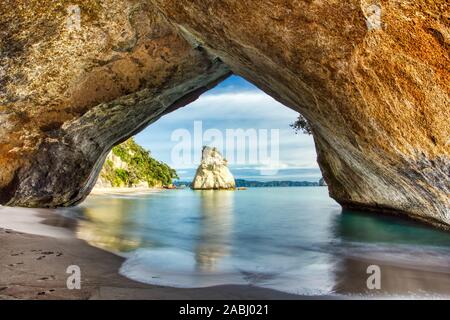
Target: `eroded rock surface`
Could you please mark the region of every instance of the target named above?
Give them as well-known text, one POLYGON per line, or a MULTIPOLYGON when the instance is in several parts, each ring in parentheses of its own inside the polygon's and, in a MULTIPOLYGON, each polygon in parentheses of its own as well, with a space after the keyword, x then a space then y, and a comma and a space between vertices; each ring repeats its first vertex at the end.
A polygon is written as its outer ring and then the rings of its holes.
POLYGON ((233 1, 173 0, 129 1, 108 0, 96 1, 73 1, 81 10, 81 28, 67 28, 67 2, 6 0, 0 8, 1 74, 0 88, 0 202, 8 205, 39 206, 71 205, 83 199, 92 186, 105 156, 111 147, 155 120, 162 115, 188 103, 232 71, 244 77, 287 106, 302 113, 311 125, 318 153, 318 160, 332 197, 346 207, 401 213, 444 228, 450 227, 450 147, 449 50, 448 5, 446 1, 333 1, 329 0, 299 1, 233 1))
POLYGON ((202 150, 202 159, 192 183, 192 189, 203 190, 235 189, 235 180, 227 165, 227 160, 223 158, 219 151, 215 148, 204 146, 202 150))
POLYGON ((327 1, 215 1, 153 0, 167 17, 191 43, 205 47, 208 52, 221 58, 233 71, 249 80, 287 106, 302 113, 311 125, 318 155, 318 160, 332 197, 345 207, 400 213, 446 228, 450 225, 450 160, 449 37, 448 19, 449 7, 447 1, 327 1))
POLYGON ((113 145, 123 141, 163 115, 194 100, 229 74, 229 68, 202 49, 191 47, 148 1, 121 1, 117 0, 95 1, 20 1, 6 0, 0 7, 0 44, 1 50, 0 61, 2 73, 0 90, 0 203, 8 205, 46 207, 73 205, 82 200, 91 190, 106 156, 113 145), (79 26, 76 22, 77 11, 70 5, 77 5, 80 13, 79 26))

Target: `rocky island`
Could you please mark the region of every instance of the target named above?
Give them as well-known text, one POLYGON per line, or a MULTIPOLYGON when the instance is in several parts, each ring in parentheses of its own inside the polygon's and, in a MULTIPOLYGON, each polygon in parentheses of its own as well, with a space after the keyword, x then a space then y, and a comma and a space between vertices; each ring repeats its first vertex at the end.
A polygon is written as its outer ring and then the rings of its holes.
POLYGON ((195 190, 208 190, 212 189, 216 190, 225 189, 235 189, 236 185, 235 180, 227 165, 227 160, 223 158, 219 151, 215 148, 204 146, 202 150, 202 156, 201 163, 197 170, 196 174, 192 183, 191 188, 195 190))

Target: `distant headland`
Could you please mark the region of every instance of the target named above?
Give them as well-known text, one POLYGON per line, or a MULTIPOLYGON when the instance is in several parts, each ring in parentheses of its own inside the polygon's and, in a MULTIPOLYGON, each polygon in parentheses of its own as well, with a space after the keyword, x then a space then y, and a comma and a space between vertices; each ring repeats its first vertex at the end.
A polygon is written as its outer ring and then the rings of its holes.
MULTIPOLYGON (((273 187, 313 187, 326 186, 320 181, 316 182, 306 181, 288 181, 290 180, 284 181, 256 181, 241 179, 235 179, 236 188, 250 188, 273 187)), ((177 188, 181 188, 186 187, 186 188, 191 187, 191 181, 174 181, 173 183, 177 188)))

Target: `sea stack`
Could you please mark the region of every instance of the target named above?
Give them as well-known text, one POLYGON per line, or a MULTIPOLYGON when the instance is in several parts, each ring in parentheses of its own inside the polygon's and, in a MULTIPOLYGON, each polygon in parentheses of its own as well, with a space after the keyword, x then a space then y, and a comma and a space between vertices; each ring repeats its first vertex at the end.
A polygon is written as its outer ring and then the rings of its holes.
POLYGON ((214 190, 223 189, 235 189, 235 180, 228 167, 227 162, 216 148, 212 148, 205 145, 202 150, 202 158, 200 166, 198 168, 192 184, 192 189, 201 190, 216 189, 214 190))

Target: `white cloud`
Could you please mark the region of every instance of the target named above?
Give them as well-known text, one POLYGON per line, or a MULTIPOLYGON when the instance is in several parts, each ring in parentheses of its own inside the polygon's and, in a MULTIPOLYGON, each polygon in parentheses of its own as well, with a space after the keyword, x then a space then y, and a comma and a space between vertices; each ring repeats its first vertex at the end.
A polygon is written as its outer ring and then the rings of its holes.
MULTIPOLYGON (((247 91, 208 93, 202 96, 196 101, 187 106, 165 116, 152 125, 137 136, 137 141, 151 150, 154 157, 173 166, 171 156, 171 151, 176 144, 171 138, 172 132, 177 129, 187 129, 193 136, 194 121, 202 120, 203 132, 209 129, 217 129, 225 134, 226 129, 278 129, 280 138, 279 143, 280 156, 279 161, 271 164, 258 163, 254 164, 231 164, 234 171, 238 168, 265 169, 285 169, 318 168, 316 161, 316 154, 312 137, 304 134, 296 134, 289 125, 296 120, 298 113, 286 107, 261 91, 252 90, 247 91)), ((180 175, 185 174, 181 170, 197 168, 195 164, 178 166, 180 175)), ((200 150, 192 150, 192 154, 200 154, 200 150)))
POLYGON ((298 113, 286 107, 275 100, 271 97, 260 91, 242 91, 242 92, 207 94, 202 96, 197 100, 189 105, 176 111, 173 115, 171 114, 167 116, 172 122, 182 120, 203 120, 205 117, 211 120, 228 120, 233 119, 258 121, 263 119, 266 123, 269 118, 273 121, 285 121, 287 126, 295 120, 298 113), (226 119, 223 118, 226 114, 226 119))

